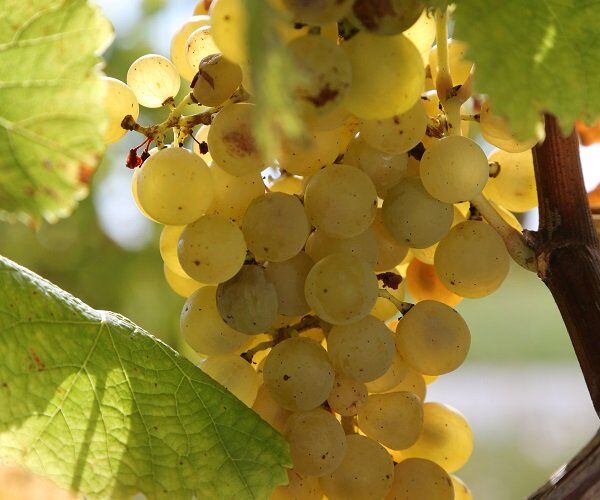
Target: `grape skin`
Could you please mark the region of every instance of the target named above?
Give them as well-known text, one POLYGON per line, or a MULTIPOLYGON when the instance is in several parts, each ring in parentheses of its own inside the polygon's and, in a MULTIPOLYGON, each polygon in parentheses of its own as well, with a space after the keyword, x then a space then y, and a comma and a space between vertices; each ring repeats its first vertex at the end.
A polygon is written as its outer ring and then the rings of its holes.
POLYGON ((139 115, 139 105, 136 97, 132 89, 124 83, 114 78, 106 77, 101 77, 105 87, 104 102, 104 106, 107 116, 107 125, 105 130, 103 139, 106 144, 110 144, 115 142, 122 138, 127 131, 120 126, 125 116, 130 115, 136 120, 139 115))
POLYGON ((199 288, 204 285, 189 277, 179 275, 173 271, 164 263, 163 268, 164 277, 169 286, 175 293, 184 298, 187 298, 199 288))
POLYGON ((252 367, 243 359, 239 356, 234 354, 229 354, 225 355, 211 357, 199 365, 201 370, 223 386, 248 407, 252 407, 257 395, 259 385, 260 385, 258 376, 252 367))
POLYGON ((266 386, 263 383, 258 390, 257 396, 252 408, 260 417, 279 432, 283 433, 285 430, 287 420, 292 413, 288 410, 280 406, 271 396, 266 386))
POLYGON ((474 500, 471 492, 467 485, 459 478, 453 475, 450 475, 454 490, 454 500, 474 500))
POLYGON ((212 35, 216 44, 225 57, 234 62, 243 66, 248 61, 247 46, 246 42, 247 38, 248 14, 245 0, 213 0, 210 9, 210 16, 212 24, 212 35))
POLYGON ((293 469, 287 471, 289 483, 284 486, 277 486, 271 495, 270 500, 322 500, 323 496, 318 479, 313 477, 305 477, 303 476, 293 469))
POLYGON ((182 78, 188 81, 192 80, 198 69, 189 64, 186 52, 187 46, 187 41, 192 32, 201 27, 210 25, 211 21, 210 17, 206 15, 198 15, 192 17, 185 22, 181 26, 174 35, 171 42, 170 58, 177 69, 182 78))
POLYGON ((382 8, 380 0, 360 0, 354 2, 350 17, 353 24, 362 29, 378 35, 394 35, 403 32, 415 23, 420 16, 424 8, 423 3, 419 0, 390 0, 385 3, 386 7, 382 8))
POLYGON ((310 307, 306 301, 304 290, 304 286, 307 275, 314 264, 313 260, 304 252, 300 252, 290 259, 282 262, 270 262, 266 268, 266 276, 274 285, 276 289, 279 302, 278 313, 288 316, 301 316, 310 312, 310 307))
POLYGON ((306 242, 305 252, 311 256, 314 261, 317 262, 331 254, 341 252, 346 252, 360 258, 374 268, 378 260, 379 251, 378 242, 375 233, 371 227, 357 236, 343 239, 331 237, 322 231, 316 230, 311 233, 306 242))
MULTIPOLYGON (((448 43, 449 70, 452 80, 452 85, 463 85, 472 71, 473 63, 464 57, 468 47, 466 43, 455 39, 449 39, 448 43)), ((429 57, 429 63, 432 79, 435 84, 437 76, 438 64, 437 45, 431 51, 429 57)))
POLYGON ((178 244, 181 234, 185 228, 185 226, 164 226, 161 232, 159 243, 160 254, 165 265, 173 272, 183 277, 189 277, 180 264, 177 252, 178 244))
POLYGON ((242 83, 242 72, 240 67, 224 58, 221 54, 211 54, 201 59, 199 66, 199 72, 193 83, 193 94, 196 101, 206 106, 218 106, 222 104, 230 98, 242 83))
POLYGON ((345 376, 337 374, 334 381, 333 388, 328 397, 327 401, 331 408, 337 413, 343 416, 352 416, 357 414, 360 408, 366 403, 368 396, 368 390, 364 383, 357 381, 345 376))
MULTIPOLYGON (((211 26, 201 26, 190 34, 186 42, 185 53, 192 77, 192 81, 194 81, 194 77, 198 71, 201 61, 210 56, 220 54, 220 52, 213 39, 211 26)), ((238 69, 239 73, 239 80, 241 84, 241 69, 233 63, 229 62, 233 67, 238 69)), ((213 88, 217 92, 221 90, 215 84, 213 88)), ((200 101, 202 104, 211 105, 206 102, 200 101)))
POLYGON ((452 482, 448 474, 438 465, 431 461, 418 458, 410 458, 397 463, 394 469, 394 481, 391 490, 385 500, 454 500, 454 492, 452 482))
POLYGON ((139 103, 143 106, 150 108, 160 108, 168 98, 177 96, 180 86, 180 77, 176 68, 171 61, 162 56, 154 54, 149 54, 139 58, 132 63, 127 74, 127 83, 136 96, 139 103))
POLYGON ((501 117, 493 114, 489 102, 484 102, 480 111, 480 130, 485 140, 504 151, 511 153, 518 153, 526 151, 530 149, 538 142, 538 138, 534 137, 523 139, 525 140, 518 139, 512 131, 508 122, 501 117))

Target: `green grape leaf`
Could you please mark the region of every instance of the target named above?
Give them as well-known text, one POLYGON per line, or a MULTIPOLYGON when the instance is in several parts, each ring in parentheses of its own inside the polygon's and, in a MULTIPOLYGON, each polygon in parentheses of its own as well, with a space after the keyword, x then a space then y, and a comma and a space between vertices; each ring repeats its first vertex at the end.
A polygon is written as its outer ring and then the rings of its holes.
POLYGON ((523 137, 532 137, 542 112, 549 112, 557 116, 564 131, 570 130, 578 117, 590 125, 600 114, 600 42, 600 1, 596 0, 485 0, 459 0, 454 17, 456 21, 455 37, 469 43, 467 57, 475 63, 476 69, 474 84, 477 92, 488 94, 495 112, 509 120, 515 133, 523 137))
POLYGON ((0 256, 0 454, 0 463, 22 467, 91 498, 125 498, 139 491, 149 498, 190 499, 248 499, 267 498, 274 487, 288 481, 284 467, 290 466, 289 450, 283 438, 257 415, 191 363, 125 318, 110 312, 96 311, 40 277, 0 256))
POLYGON ((38 224, 43 219, 54 221, 71 213, 77 201, 86 195, 90 176, 104 151, 103 134, 105 115, 102 104, 103 90, 99 68, 99 55, 112 40, 112 27, 97 7, 84 0, 0 0, 0 218, 38 224))

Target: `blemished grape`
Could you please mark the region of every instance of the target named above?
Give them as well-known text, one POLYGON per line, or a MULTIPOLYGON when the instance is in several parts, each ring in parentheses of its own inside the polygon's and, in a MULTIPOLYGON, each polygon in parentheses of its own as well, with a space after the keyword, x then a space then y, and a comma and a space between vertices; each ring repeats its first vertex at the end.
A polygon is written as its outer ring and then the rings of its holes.
POLYGON ((193 83, 193 94, 196 101, 206 106, 217 106, 222 104, 233 95, 240 85, 242 81, 242 72, 240 67, 236 64, 229 61, 221 54, 211 54, 202 59, 199 65, 199 69, 198 74, 193 83))
POLYGON ((305 281, 305 295, 308 303, 318 316, 329 323, 339 325, 353 323, 367 316, 375 304, 378 294, 378 286, 377 279, 368 264, 359 258, 348 253, 340 252, 328 256, 316 263, 310 271, 305 281))
MULTIPOLYGON (((193 69, 194 75, 198 72, 201 61, 210 56, 220 54, 220 52, 213 39, 211 26, 201 26, 190 34, 186 42, 186 57, 190 69, 193 69)), ((238 65, 237 67, 240 73, 240 84, 241 82, 241 70, 238 65)), ((208 104, 201 101, 204 104, 208 104)))
POLYGON ((332 473, 320 478, 320 484, 323 491, 329 500, 379 500, 387 494, 392 486, 394 471, 392 458, 385 448, 375 441, 365 436, 357 435, 347 435, 347 450, 341 465, 332 473))
POLYGON ((252 408, 260 417, 279 432, 283 433, 285 430, 287 420, 292 413, 288 410, 280 406, 271 396, 266 386, 263 383, 258 390, 257 396, 252 408))
POLYGON ((461 296, 471 298, 483 297, 495 291, 503 282, 509 272, 510 257, 502 239, 492 227, 485 222, 473 220, 469 220, 455 226, 440 242, 435 254, 434 265, 438 276, 447 289, 461 296))
POLYGON ((412 248, 425 248, 439 241, 450 230, 453 219, 453 208, 451 204, 440 201, 429 194, 424 187, 420 179, 416 177, 407 177, 389 192, 382 206, 383 220, 386 228, 394 238, 412 248))
POLYGON ((122 120, 128 115, 130 115, 136 120, 139 115, 139 105, 136 97, 132 89, 123 82, 114 78, 106 77, 101 77, 105 87, 104 102, 104 107, 107 117, 107 123, 103 139, 106 144, 114 143, 123 137, 127 131, 121 127, 122 120))
POLYGON ((454 500, 473 500, 473 496, 471 491, 465 483, 461 479, 454 475, 450 475, 454 490, 454 500))
POLYGON ((213 184, 209 169, 205 162, 198 156, 183 148, 172 147, 159 150, 148 158, 141 168, 137 178, 137 190, 141 206, 155 220, 166 225, 184 225, 192 222, 204 214, 212 203, 214 195, 213 184))
POLYGON ((187 300, 182 310, 180 318, 180 330, 187 343, 198 353, 207 356, 211 356, 231 353, 237 350, 247 343, 250 337, 231 328, 221 319, 216 306, 216 286, 205 286, 195 291, 187 300))
POLYGON ((177 294, 183 298, 187 298, 199 288, 204 285, 189 277, 180 275, 171 270, 165 263, 163 269, 165 279, 170 288, 177 294))
POLYGON ((355 0, 351 9, 349 18, 356 26, 373 34, 380 35, 393 35, 401 33, 410 27, 419 19, 424 7, 423 3, 419 0, 388 0, 383 8, 380 0, 355 0))
POLYGON ((278 299, 275 287, 267 278, 264 269, 257 265, 245 265, 234 277, 218 286, 217 291, 217 307, 221 316, 227 324, 239 331, 251 335, 257 334, 266 331, 277 320, 278 306, 278 299))
POLYGON ((395 354, 393 334, 383 322, 370 315, 354 323, 334 326, 329 333, 327 340, 328 353, 336 372, 358 381, 363 382, 373 381, 384 374, 391 365, 395 354))
POLYGON ((364 383, 363 383, 342 375, 336 375, 332 390, 328 397, 327 401, 330 407, 337 413, 343 416, 351 416, 356 415, 362 405, 366 403, 368 396, 368 390, 364 383))
POLYGON ((231 175, 242 176, 262 171, 266 164, 262 157, 253 133, 252 116, 254 105, 247 103, 234 103, 226 106, 215 115, 209 130, 207 141, 212 158, 220 167, 231 175))
POLYGON ((294 469, 301 474, 314 477, 319 477, 332 472, 339 466, 343 459, 346 451, 346 437, 340 422, 330 413, 322 409, 318 408, 309 411, 296 413, 290 416, 287 422, 285 435, 290 446, 290 451, 294 469))
POLYGON ((331 254, 341 252, 346 252, 362 259, 374 269, 378 259, 379 252, 378 243, 375 232, 370 227, 367 230, 360 234, 351 238, 347 238, 343 239, 330 236, 322 231, 318 230, 313 231, 308 238, 305 249, 306 253, 311 256, 314 261, 317 262, 331 254))
POLYGON ((463 363, 470 347, 470 334, 467 324, 457 311, 442 303, 432 300, 425 300, 418 303, 409 310, 399 322, 396 331, 396 348, 405 361, 420 373, 431 375, 441 375, 454 370, 463 363))
POLYGON ((511 153, 518 153, 526 151, 530 149, 538 142, 538 138, 534 137, 523 139, 519 139, 512 131, 508 122, 501 117, 493 114, 488 101, 484 102, 480 111, 480 130, 485 140, 504 151, 511 153))
POLYGON ((186 272, 182 268, 177 254, 178 242, 181 234, 185 228, 185 226, 164 226, 161 232, 159 243, 160 254, 166 266, 173 272, 183 277, 189 277, 186 272))
POLYGON ((363 121, 360 128, 361 136, 371 147, 391 155, 398 155, 406 152, 418 145, 426 132, 428 121, 429 120, 421 99, 418 99, 412 107, 404 112, 384 119, 366 120, 363 121))
POLYGON ((524 212, 536 208, 538 201, 532 152, 528 150, 520 153, 510 153, 500 150, 494 152, 489 158, 489 162, 497 162, 500 167, 498 175, 490 178, 484 190, 484 194, 497 203, 507 209, 514 212, 524 212))
POLYGON ((433 461, 441 466, 449 473, 453 472, 461 468, 468 461, 473 449, 473 434, 468 423, 463 415, 450 406, 438 403, 429 402, 424 404, 424 417, 422 431, 416 443, 409 448, 402 451, 402 456, 407 458, 418 457, 433 461))
POLYGON ((288 485, 276 487, 269 500, 322 500, 323 496, 319 483, 318 478, 313 477, 303 476, 293 469, 287 471, 288 479, 288 485))
POLYGON ((372 226, 372 230, 376 237, 379 251, 377 261, 375 268, 376 272, 381 272, 391 270, 401 263, 407 256, 409 249, 404 243, 394 238, 385 226, 383 219, 383 210, 378 208, 375 220, 372 226))
POLYGON ((360 136, 352 140, 344 156, 344 162, 345 164, 357 167, 364 172, 370 177, 374 184, 379 197, 384 198, 389 190, 399 183, 405 176, 409 157, 405 154, 391 155, 378 150, 372 147, 360 136))
POLYGON ((342 45, 349 55, 353 73, 353 78, 344 104, 352 114, 364 119, 382 119, 406 112, 417 102, 423 89, 425 76, 421 55, 412 42, 401 34, 392 36, 381 37, 361 32, 342 45))
POLYGON ((216 44, 225 57, 234 62, 241 65, 245 64, 248 60, 247 47, 247 36, 248 16, 246 4, 246 0, 213 0, 210 8, 210 12, 212 31, 212 35, 216 44))
POLYGON ((424 9, 419 18, 413 25, 403 32, 404 36, 411 40, 422 56, 424 67, 428 64, 430 54, 435 37, 436 28, 434 15, 428 11, 430 9, 424 9))
POLYGON ((306 277, 314 264, 313 259, 304 252, 300 252, 289 260, 278 262, 269 262, 266 268, 266 276, 275 286, 279 302, 279 314, 290 316, 301 316, 308 313, 310 309, 305 297, 304 288, 306 277))
POLYGON ((292 258, 303 248, 310 231, 310 226, 303 206, 298 197, 282 193, 267 193, 253 200, 248 207, 242 221, 242 230, 249 249, 258 260, 266 260, 274 262, 282 262, 292 258))
MULTIPOLYGON (((448 46, 449 71, 451 76, 453 85, 462 85, 468 78, 474 63, 464 58, 468 47, 466 43, 455 39, 448 39, 448 46)), ((429 57, 429 63, 433 82, 436 82, 438 67, 438 62, 437 45, 431 51, 429 57)))
POLYGON ((317 342, 311 339, 302 337, 296 337, 285 340, 274 347, 266 359, 263 372, 264 382, 274 400, 283 407, 292 411, 307 411, 315 408, 324 402, 330 393, 334 382, 334 370, 324 348, 317 342))
POLYGON ((183 270, 191 277, 201 282, 209 284, 217 284, 232 278, 242 268, 246 255, 246 244, 241 230, 231 221, 224 216, 216 215, 205 215, 186 227, 181 235, 178 246, 178 257, 183 270))
POLYGON ((210 17, 206 15, 197 15, 188 19, 175 33, 171 41, 170 58, 177 69, 182 78, 188 81, 192 81, 197 71, 197 67, 190 66, 187 56, 187 41, 191 34, 196 30, 204 26, 209 26, 211 22, 210 17))
POLYGON ((361 430, 369 437, 377 441, 388 448, 396 450, 406 449, 415 443, 420 434, 423 423, 423 405, 419 397, 410 392, 391 392, 383 394, 371 394, 367 401, 358 411, 358 424, 361 430))
POLYGON ((214 356, 209 358, 204 362, 200 364, 200 368, 208 375, 224 387, 247 406, 252 407, 257 395, 258 389, 260 384, 258 376, 255 371, 249 363, 239 356, 234 354, 226 354, 228 355, 214 356))
POLYGON ((136 96, 139 103, 143 106, 150 108, 156 108, 161 107, 168 98, 177 96, 180 86, 180 76, 176 68, 172 62, 166 58, 162 56, 154 54, 149 54, 139 58, 132 63, 127 74, 127 83, 136 96))
POLYGON ((394 469, 394 481, 391 490, 385 500, 454 500, 455 498, 452 482, 447 472, 438 465, 432 461, 419 458, 410 458, 397 463, 394 469))
POLYGON ((475 141, 463 136, 450 136, 437 141, 425 151, 420 163, 421 178, 425 188, 434 198, 447 203, 457 203, 471 199, 480 194, 486 184, 489 174, 489 169, 487 157, 481 148, 475 141))
POLYGON ((392 363, 386 372, 375 380, 366 383, 366 386, 369 393, 385 393, 395 389, 395 387, 400 384, 407 375, 410 368, 402 358, 396 352, 392 363))
POLYGON ((455 306, 463 300, 463 298, 447 289, 436 274, 435 266, 421 262, 418 257, 409 264, 406 279, 408 291, 417 302, 427 300, 434 300, 445 304, 451 307, 455 306))
POLYGON ((344 165, 333 164, 326 167, 312 177, 305 190, 305 208, 309 219, 313 226, 334 237, 343 238, 349 238, 361 234, 370 226, 374 219, 377 206, 377 194, 373 183, 367 174, 355 167, 344 165))
POLYGON ((293 20, 312 25, 322 25, 328 23, 337 21, 344 17, 351 7, 352 0, 281 0, 281 4, 291 15, 293 20))
POLYGON ((340 130, 335 128, 323 130, 309 130, 307 134, 306 140, 294 140, 286 139, 282 141, 281 148, 278 157, 278 161, 280 168, 291 174, 304 176, 311 175, 316 173, 325 166, 334 162, 338 156, 340 151, 340 130))

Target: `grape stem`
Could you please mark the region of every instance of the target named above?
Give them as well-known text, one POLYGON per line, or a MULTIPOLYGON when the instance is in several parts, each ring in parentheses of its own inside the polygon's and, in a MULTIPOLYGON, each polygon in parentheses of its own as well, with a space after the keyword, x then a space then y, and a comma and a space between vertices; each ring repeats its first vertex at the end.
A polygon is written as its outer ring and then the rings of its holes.
POLYGON ((343 428, 346 435, 350 435, 355 434, 357 433, 356 428, 355 422, 355 418, 352 416, 342 416, 341 418, 341 422, 342 428, 343 428))
POLYGON ((435 14, 436 28, 437 56, 437 75, 435 84, 439 100, 444 106, 448 95, 452 87, 452 81, 449 68, 448 43, 448 32, 447 28, 448 16, 447 9, 442 10, 438 9, 435 14))
POLYGON ((379 297, 389 300, 398 310, 403 316, 415 305, 410 303, 402 301, 393 296, 388 290, 384 289, 379 289, 378 294, 379 297))
POLYGON ((470 121, 479 122, 480 120, 480 115, 481 114, 477 113, 472 115, 468 114, 461 114, 461 120, 466 121, 470 121))

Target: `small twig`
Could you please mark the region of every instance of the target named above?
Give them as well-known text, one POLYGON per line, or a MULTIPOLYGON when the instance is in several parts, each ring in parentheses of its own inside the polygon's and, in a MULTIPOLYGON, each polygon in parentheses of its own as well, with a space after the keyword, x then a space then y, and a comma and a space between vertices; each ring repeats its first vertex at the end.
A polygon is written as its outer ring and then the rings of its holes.
POLYGON ((452 81, 449 68, 448 43, 447 44, 448 34, 447 26, 448 20, 447 9, 442 10, 438 9, 435 14, 436 28, 437 58, 437 75, 435 84, 438 96, 442 104, 445 104, 446 98, 452 87, 452 81))
POLYGON ((415 305, 410 303, 402 301, 393 296, 388 290, 384 289, 379 289, 378 296, 386 299, 390 301, 398 310, 403 316, 415 305))

